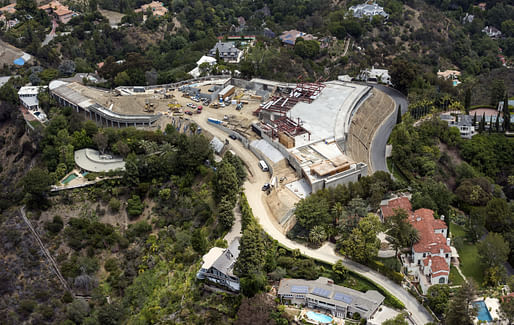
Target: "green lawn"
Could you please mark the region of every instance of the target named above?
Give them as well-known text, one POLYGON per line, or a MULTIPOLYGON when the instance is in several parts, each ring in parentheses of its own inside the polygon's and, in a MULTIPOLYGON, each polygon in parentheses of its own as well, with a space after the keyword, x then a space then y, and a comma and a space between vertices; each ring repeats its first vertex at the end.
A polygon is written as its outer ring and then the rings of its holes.
POLYGON ((485 269, 480 263, 479 256, 477 249, 476 244, 470 244, 465 241, 465 231, 463 227, 452 223, 450 226, 450 230, 454 238, 460 237, 464 239, 463 243, 460 247, 456 247, 458 251, 460 258, 460 268, 462 272, 466 277, 474 279, 477 285, 481 286, 483 282, 483 277, 485 269))
POLYGON ((465 238, 465 231, 463 226, 458 225, 454 223, 451 223, 450 226, 450 232, 454 238, 459 237, 465 238))
POLYGON ((461 285, 464 281, 464 280, 456 268, 452 265, 450 269, 450 273, 449 280, 451 285, 461 285))

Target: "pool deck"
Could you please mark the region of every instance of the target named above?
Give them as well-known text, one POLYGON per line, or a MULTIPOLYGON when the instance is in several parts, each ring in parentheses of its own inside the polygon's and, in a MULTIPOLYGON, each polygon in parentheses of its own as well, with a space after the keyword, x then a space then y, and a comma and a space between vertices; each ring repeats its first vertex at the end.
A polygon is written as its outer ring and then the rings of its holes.
POLYGON ((484 300, 486 305, 493 320, 498 319, 500 319, 500 317, 499 313, 500 305, 499 299, 486 297, 484 300))
POLYGON ((313 312, 330 316, 332 319, 334 321, 329 324, 345 325, 345 321, 330 314, 325 311, 317 309, 303 308, 302 307, 300 314, 298 318, 298 321, 302 320, 302 319, 311 324, 318 324, 318 322, 309 319, 306 314, 310 311, 313 312))
MULTIPOLYGON (((494 323, 495 320, 500 320, 500 314, 499 310, 500 308, 500 304, 499 299, 495 298, 485 297, 481 297, 481 298, 474 301, 473 303, 477 302, 484 301, 486 307, 493 321, 489 323, 494 323)), ((479 322, 477 317, 476 316, 473 323, 478 324, 479 322)), ((499 324, 504 324, 500 322, 499 324)))

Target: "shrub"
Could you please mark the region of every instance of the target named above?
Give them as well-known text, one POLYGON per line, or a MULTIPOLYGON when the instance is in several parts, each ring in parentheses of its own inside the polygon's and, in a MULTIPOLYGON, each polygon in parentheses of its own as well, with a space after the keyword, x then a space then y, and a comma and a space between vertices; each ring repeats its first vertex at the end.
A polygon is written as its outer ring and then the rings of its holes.
POLYGON ((118 264, 116 258, 110 258, 106 260, 104 264, 104 267, 107 272, 112 272, 117 270, 118 268, 118 264))
POLYGON ((130 216, 135 217, 139 216, 143 212, 144 206, 139 196, 137 195, 133 195, 132 198, 127 200, 128 205, 127 206, 127 212, 130 216))
POLYGON ((34 310, 36 306, 36 302, 33 300, 27 299, 25 299, 21 301, 18 308, 18 312, 23 316, 25 317, 31 314, 34 310))
POLYGON ((112 212, 119 212, 119 211, 121 204, 120 200, 116 198, 111 198, 109 202, 109 207, 112 212))
POLYGON ((53 217, 53 221, 51 222, 47 222, 45 225, 45 229, 51 233, 52 235, 56 235, 57 234, 62 230, 63 226, 63 221, 61 217, 57 215, 53 217))

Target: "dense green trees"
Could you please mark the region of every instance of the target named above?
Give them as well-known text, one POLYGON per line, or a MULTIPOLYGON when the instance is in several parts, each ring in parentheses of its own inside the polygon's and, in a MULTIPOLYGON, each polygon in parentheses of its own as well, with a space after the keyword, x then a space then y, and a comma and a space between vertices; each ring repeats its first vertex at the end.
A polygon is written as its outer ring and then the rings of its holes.
POLYGON ((510 250, 509 245, 500 234, 490 232, 483 240, 478 243, 477 248, 480 255, 481 262, 487 269, 485 282, 495 285, 505 280, 505 270, 504 263, 507 261, 510 250))
POLYGON ((465 282, 461 287, 456 293, 450 301, 446 315, 445 324, 452 325, 463 325, 461 324, 469 325, 473 324, 473 319, 476 314, 476 310, 471 304, 474 298, 475 294, 475 288, 473 283, 469 282, 465 282))
POLYGON ((319 54, 320 48, 319 43, 315 40, 305 40, 301 37, 296 40, 294 48, 295 55, 296 54, 303 58, 308 58, 312 59, 316 58, 319 54))
POLYGON ((341 249, 340 250, 342 254, 347 256, 358 262, 363 263, 369 262, 372 259, 377 256, 380 245, 380 241, 377 237, 378 232, 381 230, 381 223, 377 216, 371 215, 360 220, 357 228, 353 229, 349 237, 341 242, 341 249))
POLYGON ((47 195, 50 189, 50 186, 53 182, 52 178, 47 171, 37 167, 30 170, 23 178, 21 182, 25 195, 24 199, 28 207, 32 208, 36 208, 43 209, 47 206, 47 195))
POLYGON ((388 241, 392 244, 397 254, 399 249, 406 247, 410 247, 419 240, 419 235, 416 229, 410 224, 408 220, 408 216, 406 211, 402 209, 397 209, 399 210, 395 210, 395 214, 389 217, 386 221, 386 225, 387 229, 386 233, 388 237, 388 241))
POLYGON ((447 308, 450 297, 450 289, 448 285, 444 284, 437 284, 429 287, 427 294, 427 301, 428 305, 433 312, 440 317, 443 316, 447 308))

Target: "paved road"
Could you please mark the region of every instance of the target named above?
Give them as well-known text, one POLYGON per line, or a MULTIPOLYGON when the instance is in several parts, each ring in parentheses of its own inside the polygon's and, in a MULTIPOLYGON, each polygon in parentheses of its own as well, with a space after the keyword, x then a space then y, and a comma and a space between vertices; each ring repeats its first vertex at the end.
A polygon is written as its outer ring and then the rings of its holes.
POLYGON ((373 171, 388 171, 385 155, 386 149, 386 145, 393 128, 396 124, 397 109, 400 104, 402 106, 402 115, 407 111, 408 103, 405 96, 396 90, 382 85, 374 85, 374 87, 384 92, 394 100, 396 104, 396 109, 380 126, 376 132, 372 141, 370 160, 373 171))
POLYGON ((52 21, 52 28, 49 34, 45 36, 45 40, 42 42, 42 46, 47 45, 56 35, 55 31, 58 26, 58 24, 54 18, 52 21))
MULTIPOLYGON (((290 249, 298 249, 304 255, 325 262, 333 264, 341 259, 346 267, 364 276, 383 287, 405 304, 407 310, 411 313, 412 317, 416 324, 421 325, 432 321, 431 315, 417 301, 408 291, 383 275, 364 266, 343 257, 335 252, 335 248, 333 244, 329 243, 325 243, 321 248, 315 249, 310 248, 289 239, 280 231, 280 227, 270 211, 264 201, 264 194, 261 190, 262 184, 269 182, 270 175, 261 171, 258 167, 258 158, 245 148, 240 141, 229 140, 232 150, 243 160, 250 171, 251 175, 244 185, 244 190, 250 205, 256 218, 266 233, 282 245, 290 249)), ((196 123, 206 131, 214 135, 223 140, 228 138, 225 133, 207 122, 207 117, 203 114, 200 116, 192 116, 196 123)))

